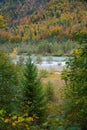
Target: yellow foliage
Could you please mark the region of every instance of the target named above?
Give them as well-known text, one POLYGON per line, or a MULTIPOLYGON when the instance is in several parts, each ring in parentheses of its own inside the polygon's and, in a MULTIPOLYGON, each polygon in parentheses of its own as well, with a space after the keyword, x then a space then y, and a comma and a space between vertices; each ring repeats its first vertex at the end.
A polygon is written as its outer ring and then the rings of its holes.
POLYGON ((26 124, 25 123, 25 127, 28 129, 26 130, 30 130, 29 126, 26 124))
POLYGON ((73 14, 69 13, 63 13, 62 15, 61 13, 60 21, 63 22, 70 22, 73 18, 73 14))
POLYGON ((11 121, 9 119, 5 119, 4 121, 5 123, 9 123, 11 121))
POLYGON ((18 123, 25 121, 24 120, 24 118, 22 117, 18 117, 18 123))
POLYGON ((16 124, 14 121, 12 124, 13 127, 17 125, 16 124))
POLYGON ((0 15, 0 20, 4 18, 2 17, 4 16, 0 15))
POLYGON ((27 117, 26 120, 28 122, 33 121, 33 118, 31 117, 27 117))
POLYGON ((11 35, 9 39, 10 42, 20 42, 22 38, 21 37, 18 33, 17 35, 13 36, 11 35))
POLYGON ((9 114, 7 119, 7 116, 6 118, 4 114, 4 118, 2 114, 0 117, 0 121, 1 119, 2 123, 0 123, 0 127, 1 125, 0 129, 2 126, 3 128, 3 122, 6 127, 7 129, 7 126, 9 130, 10 130, 10 126, 12 129, 13 130, 15 128, 17 128, 17 130, 21 130, 21 126, 22 127, 27 130, 30 130, 30 128, 29 128, 32 124, 33 120, 34 122, 34 117, 28 117, 28 113, 25 113, 25 114, 21 116, 10 114, 9 114))
POLYGON ((51 35, 54 35, 61 31, 62 31, 62 27, 58 26, 56 26, 51 28, 50 27, 50 31, 51 35))
POLYGON ((17 119, 17 116, 15 114, 12 118, 13 120, 17 119))
POLYGON ((15 59, 17 54, 17 48, 14 48, 12 54, 11 55, 12 59, 15 59))
POLYGON ((74 52, 75 55, 78 56, 82 54, 82 49, 76 49, 74 52))
POLYGON ((3 28, 5 26, 4 23, 4 19, 2 15, 0 15, 0 28, 3 28))

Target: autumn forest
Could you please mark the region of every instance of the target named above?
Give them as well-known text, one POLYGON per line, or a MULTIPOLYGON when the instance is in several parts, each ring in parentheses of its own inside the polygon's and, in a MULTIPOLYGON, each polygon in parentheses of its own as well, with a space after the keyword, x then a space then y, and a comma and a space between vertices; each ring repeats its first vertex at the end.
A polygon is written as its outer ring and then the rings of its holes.
MULTIPOLYGON (((69 54, 71 49, 75 46, 76 35, 80 35, 81 34, 86 35, 87 33, 87 6, 85 3, 85 1, 75 0, 76 1, 70 0, 44 0, 38 1, 40 0, 33 0, 31 3, 31 0, 19 0, 13 1, 15 0, 10 1, 10 0, 8 2, 4 0, 0 2, 0 21, 4 23, 3 24, 1 28, 3 28, 4 29, 0 30, 0 40, 2 44, 6 43, 10 43, 14 44, 17 43, 21 44, 22 43, 37 44, 38 47, 37 52, 37 53, 41 53, 39 51, 41 47, 45 46, 46 42, 48 47, 49 46, 53 50, 50 52, 47 50, 46 49, 47 53, 52 53, 54 51, 53 55, 58 55, 69 54), (61 47, 63 51, 65 47, 65 52, 60 52, 57 50, 56 49, 57 45, 60 50, 61 50, 61 47), (49 41, 52 45, 49 45, 48 45, 49 41), (67 50, 67 45, 70 48, 68 49, 67 50), (54 48, 51 47, 53 44, 54 48), (56 54, 54 53, 59 52, 56 54)), ((34 49, 34 53, 36 53, 35 51, 34 49)), ((26 49, 25 52, 27 52, 26 49)))

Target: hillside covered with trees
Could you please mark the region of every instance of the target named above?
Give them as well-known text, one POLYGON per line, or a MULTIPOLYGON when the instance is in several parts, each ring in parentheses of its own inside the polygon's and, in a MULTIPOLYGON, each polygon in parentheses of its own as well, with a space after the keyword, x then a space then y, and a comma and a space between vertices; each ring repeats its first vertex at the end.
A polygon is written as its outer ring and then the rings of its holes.
MULTIPOLYGON (((60 51, 62 45, 63 47, 62 51, 63 49, 64 51, 64 46, 67 46, 70 48, 68 49, 66 47, 64 52, 62 53, 69 53, 69 50, 70 50, 75 46, 74 44, 76 35, 80 34, 84 34, 87 35, 87 5, 86 1, 80 0, 31 0, 15 0, 9 1, 3 0, 5 1, 0 1, 0 18, 2 21, 2 15, 3 17, 4 23, 4 27, 1 31, 0 29, 0 42, 1 44, 6 43, 36 43, 41 43, 42 46, 39 47, 38 52, 44 45, 47 50, 45 50, 49 53, 51 53, 55 50, 57 53, 57 49, 56 51, 55 48, 60 48, 60 51), (56 43, 54 48, 48 46, 52 46, 53 45, 48 45, 50 41, 52 44, 56 43), (40 42, 44 40, 46 40, 44 42, 40 42), (52 48, 49 50, 46 48, 52 48), (42 44, 46 43, 45 44, 45 45, 42 44), (60 45, 60 46, 58 46, 56 45, 60 45), (68 40, 68 44, 67 42, 68 40)), ((61 55, 61 52, 58 52, 59 55, 61 55)))

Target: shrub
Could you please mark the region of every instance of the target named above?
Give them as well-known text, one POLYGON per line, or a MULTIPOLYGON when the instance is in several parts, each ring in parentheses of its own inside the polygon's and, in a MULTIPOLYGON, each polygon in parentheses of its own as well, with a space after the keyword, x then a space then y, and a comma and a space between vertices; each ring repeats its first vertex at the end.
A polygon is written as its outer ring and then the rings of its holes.
POLYGON ((48 81, 46 86, 46 90, 47 100, 49 101, 53 101, 54 97, 54 91, 53 84, 49 81, 48 81))
POLYGON ((65 73, 63 78, 64 79, 66 83, 65 90, 66 99, 65 100, 65 120, 66 126, 78 126, 76 127, 80 126, 82 130, 86 130, 87 128, 87 115, 86 117, 87 113, 87 46, 86 44, 82 44, 79 48, 75 49, 75 50, 72 55, 72 59, 71 57, 70 59, 67 63, 67 67, 66 72, 63 73, 65 73))
POLYGON ((22 129, 26 130, 30 130, 30 126, 31 128, 33 121, 34 123, 34 117, 29 117, 27 113, 23 113, 22 115, 12 113, 8 114, 4 109, 1 109, 0 112, 0 129, 3 130, 18 130, 22 129))

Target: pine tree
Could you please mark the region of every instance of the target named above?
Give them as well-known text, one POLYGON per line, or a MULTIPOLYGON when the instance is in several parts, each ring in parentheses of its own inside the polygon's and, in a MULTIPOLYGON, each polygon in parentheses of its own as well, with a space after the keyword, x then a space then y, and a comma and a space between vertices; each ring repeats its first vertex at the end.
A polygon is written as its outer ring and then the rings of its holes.
POLYGON ((17 76, 15 71, 14 66, 11 62, 9 58, 5 53, 1 52, 0 53, 0 109, 5 109, 8 113, 11 112, 12 112, 14 104, 14 95, 15 87, 14 87, 17 83, 17 76))
POLYGON ((46 102, 44 93, 42 88, 41 81, 38 77, 38 72, 37 68, 32 61, 30 57, 29 56, 28 62, 27 60, 26 67, 24 73, 24 83, 23 81, 24 89, 24 103, 27 113, 28 111, 29 116, 37 115, 35 116, 38 117, 38 121, 41 122, 44 120, 45 113, 46 107, 46 102))

